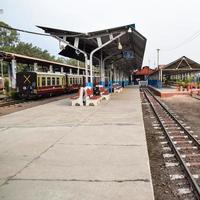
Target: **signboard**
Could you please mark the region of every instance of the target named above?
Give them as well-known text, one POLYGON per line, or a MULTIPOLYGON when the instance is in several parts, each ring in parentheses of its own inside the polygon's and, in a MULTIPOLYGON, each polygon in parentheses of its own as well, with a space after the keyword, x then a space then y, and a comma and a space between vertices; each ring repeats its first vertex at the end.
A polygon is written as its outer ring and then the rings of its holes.
POLYGON ((123 58, 127 59, 128 60, 134 59, 134 52, 132 51, 123 51, 123 58))

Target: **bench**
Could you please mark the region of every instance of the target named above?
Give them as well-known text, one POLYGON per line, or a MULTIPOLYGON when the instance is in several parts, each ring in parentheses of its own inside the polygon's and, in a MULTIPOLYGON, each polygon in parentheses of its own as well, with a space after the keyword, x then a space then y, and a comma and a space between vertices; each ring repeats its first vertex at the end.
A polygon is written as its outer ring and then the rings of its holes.
POLYGON ((103 100, 109 100, 110 99, 110 95, 109 91, 105 89, 102 85, 100 85, 98 86, 100 91, 102 101, 103 100))
POLYGON ((84 89, 82 86, 79 90, 78 94, 77 95, 70 98, 71 100, 72 106, 83 106, 83 99, 84 89))
POLYGON ((122 92, 123 89, 122 88, 118 83, 115 83, 111 86, 113 87, 113 91, 114 93, 118 93, 122 92))
POLYGON ((86 87, 85 90, 85 100, 86 106, 95 106, 99 104, 101 100, 101 96, 95 96, 93 93, 93 89, 91 88, 86 87))

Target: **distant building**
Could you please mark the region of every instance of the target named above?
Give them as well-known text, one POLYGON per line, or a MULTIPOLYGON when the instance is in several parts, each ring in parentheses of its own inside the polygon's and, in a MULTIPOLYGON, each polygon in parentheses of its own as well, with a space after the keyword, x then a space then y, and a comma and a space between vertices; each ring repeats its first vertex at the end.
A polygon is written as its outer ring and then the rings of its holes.
POLYGON ((149 66, 144 66, 143 68, 138 70, 134 70, 132 73, 132 79, 134 83, 134 84, 138 84, 138 81, 142 80, 140 81, 146 80, 148 76, 154 72, 155 70, 150 68, 149 66))

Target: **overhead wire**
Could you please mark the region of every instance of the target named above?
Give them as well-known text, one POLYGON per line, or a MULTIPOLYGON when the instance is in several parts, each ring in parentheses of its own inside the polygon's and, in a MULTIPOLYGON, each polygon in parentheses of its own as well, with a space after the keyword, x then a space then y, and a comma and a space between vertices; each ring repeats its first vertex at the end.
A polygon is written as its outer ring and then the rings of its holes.
MULTIPOLYGON (((51 34, 40 33, 26 30, 22 29, 14 28, 6 26, 0 25, 0 28, 4 28, 9 30, 13 30, 26 33, 38 35, 45 36, 51 36, 54 34, 49 35, 51 34)), ((66 35, 66 37, 77 37, 85 34, 83 33, 79 33, 81 34, 71 35, 66 35)))
POLYGON ((38 35, 47 36, 51 36, 48 34, 40 33, 26 30, 15 28, 10 27, 6 26, 0 25, 0 28, 4 28, 9 30, 13 30, 26 33, 38 35))
POLYGON ((199 30, 192 35, 184 40, 184 41, 172 48, 166 49, 162 49, 162 51, 172 51, 177 49, 187 44, 188 43, 192 42, 194 40, 198 37, 200 36, 200 30, 199 30))

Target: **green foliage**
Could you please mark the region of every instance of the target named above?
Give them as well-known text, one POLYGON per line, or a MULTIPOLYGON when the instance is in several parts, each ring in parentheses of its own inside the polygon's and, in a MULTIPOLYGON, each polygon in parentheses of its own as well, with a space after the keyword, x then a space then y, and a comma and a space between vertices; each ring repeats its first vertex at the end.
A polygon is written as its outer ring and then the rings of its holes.
POLYGON ((85 67, 85 63, 79 61, 74 59, 68 59, 67 64, 77 66, 79 65, 81 67, 85 67), (79 62, 79 63, 78 64, 78 62, 79 62))
POLYGON ((8 93, 9 91, 9 80, 6 78, 4 81, 4 87, 6 92, 8 93))
POLYGON ((9 25, 1 21, 0 22, 0 50, 8 52, 20 54, 32 57, 34 57, 51 61, 54 61, 63 63, 67 64, 67 60, 66 59, 61 57, 57 58, 49 53, 47 50, 43 50, 39 47, 35 46, 34 47, 32 43, 26 43, 19 40, 19 34, 14 30, 10 30, 2 27, 10 27, 9 25))
POLYGON ((7 47, 9 47, 16 46, 19 41, 19 34, 14 30, 10 30, 3 27, 11 27, 5 23, 1 21, 0 22, 0 47, 2 50, 7 47))
POLYGON ((11 98, 14 99, 19 99, 19 93, 15 91, 11 91, 10 94, 11 98))

